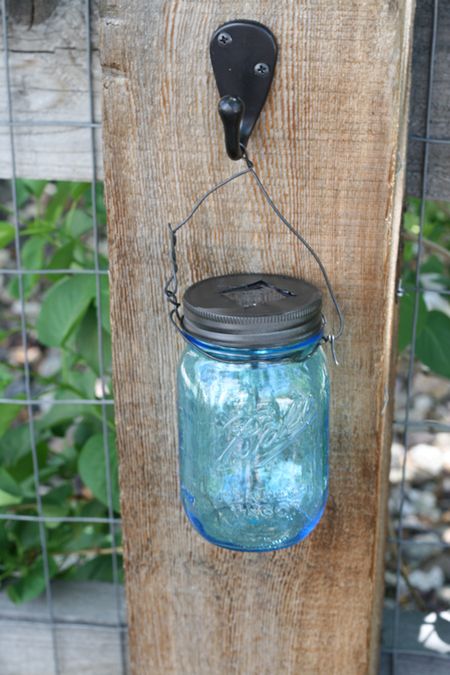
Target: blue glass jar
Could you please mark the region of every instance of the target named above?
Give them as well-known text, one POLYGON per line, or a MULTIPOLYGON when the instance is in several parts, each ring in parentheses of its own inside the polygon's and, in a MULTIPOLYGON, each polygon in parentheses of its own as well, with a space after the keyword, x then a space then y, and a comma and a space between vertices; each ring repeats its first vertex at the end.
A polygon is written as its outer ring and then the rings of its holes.
POLYGON ((267 551, 291 546, 306 537, 320 520, 326 503, 328 478, 328 428, 329 382, 326 359, 321 346, 322 334, 321 294, 317 288, 302 280, 284 276, 250 274, 219 277, 203 280, 188 289, 184 297, 184 328, 188 344, 180 361, 178 377, 178 411, 181 496, 185 511, 194 528, 207 540, 219 546, 242 551, 267 551))

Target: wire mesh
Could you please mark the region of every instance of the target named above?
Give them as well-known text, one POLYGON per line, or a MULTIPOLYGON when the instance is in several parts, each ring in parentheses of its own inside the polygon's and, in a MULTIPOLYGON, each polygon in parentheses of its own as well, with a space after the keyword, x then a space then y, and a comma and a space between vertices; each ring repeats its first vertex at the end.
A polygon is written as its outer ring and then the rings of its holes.
MULTIPOLYGON (((412 404, 414 393, 414 379, 419 308, 419 301, 422 294, 436 289, 428 289, 421 279, 421 268, 428 187, 430 172, 430 145, 449 145, 449 138, 437 138, 432 136, 432 109, 437 53, 439 6, 439 0, 433 0, 432 4, 428 75, 424 135, 410 134, 409 138, 410 142, 423 144, 423 156, 420 195, 419 229, 415 259, 415 281, 413 285, 405 286, 401 291, 413 294, 414 298, 411 332, 411 344, 406 381, 406 401, 404 418, 394 420, 394 428, 401 432, 404 451, 401 466, 400 499, 395 536, 388 537, 388 544, 394 544, 396 548, 395 591, 395 602, 392 632, 392 644, 390 648, 385 647, 382 649, 390 655, 390 675, 398 675, 406 672, 401 657, 408 656, 424 657, 424 651, 417 649, 405 649, 401 639, 402 631, 402 614, 401 603, 404 555, 412 541, 405 538, 404 519, 407 490, 407 455, 411 433, 419 430, 436 432, 450 432, 450 425, 433 420, 424 420, 418 421, 411 419, 412 404)), ((445 660, 450 664, 450 645, 447 654, 432 651, 433 658, 445 660)), ((450 546, 443 541, 439 541, 440 551, 450 550, 450 546)), ((446 295, 449 291, 439 290, 439 294, 446 295)))
MULTIPOLYGON (((15 120, 12 94, 7 0, 1 0, 4 69, 6 79, 8 120, 0 120, 0 126, 8 127, 11 159, 11 173, 10 180, 15 232, 15 269, 0 269, 0 274, 14 276, 18 283, 20 310, 20 331, 24 357, 24 372, 25 398, 0 398, 0 404, 11 404, 22 405, 27 411, 30 442, 32 454, 37 516, 12 513, 0 513, 0 521, 21 521, 35 523, 39 529, 39 535, 42 557, 48 620, 39 619, 39 623, 47 623, 51 629, 53 652, 53 675, 62 675, 58 641, 58 630, 61 626, 75 628, 108 628, 116 631, 121 645, 121 673, 127 674, 126 642, 126 625, 122 619, 123 612, 119 573, 117 534, 121 519, 115 517, 112 492, 111 459, 111 449, 109 443, 107 411, 113 404, 113 400, 107 396, 104 367, 105 361, 102 331, 102 297, 100 279, 109 273, 100 267, 99 232, 96 203, 97 163, 95 132, 102 125, 95 120, 94 107, 92 48, 92 11, 91 0, 84 0, 86 71, 88 90, 88 105, 86 119, 69 121, 15 120), (46 275, 51 274, 90 275, 95 277, 100 394, 96 399, 45 399, 45 405, 97 405, 101 411, 103 447, 105 464, 105 478, 108 508, 108 517, 52 517, 44 513, 41 494, 39 458, 37 453, 34 414, 43 401, 32 396, 30 363, 28 355, 28 339, 26 309, 23 278, 29 275, 46 275), (80 269, 25 269, 22 264, 19 208, 16 185, 17 170, 14 128, 19 127, 74 127, 85 128, 90 137, 91 159, 91 190, 94 248, 94 265, 92 270, 80 269), (113 590, 115 598, 116 618, 114 625, 100 622, 64 621, 56 617, 52 590, 46 527, 50 523, 83 523, 108 525, 111 541, 113 590)), ((32 616, 20 620, 32 623, 32 616)))
MULTIPOLYGON (((91 0, 85 0, 86 73, 89 96, 86 120, 56 120, 14 119, 9 56, 7 1, 1 0, 4 66, 6 75, 8 119, 0 119, 0 126, 8 128, 11 158, 11 192, 15 230, 16 269, 0 268, 0 274, 15 277, 18 281, 20 308, 20 333, 25 356, 24 367, 25 399, 0 397, 0 404, 21 404, 27 411, 36 495, 36 516, 1 512, 0 520, 32 522, 38 526, 43 562, 48 619, 43 621, 49 625, 52 635, 55 675, 62 674, 58 650, 58 629, 63 626, 90 628, 107 627, 116 631, 120 639, 122 674, 127 672, 125 645, 126 626, 123 622, 118 567, 117 544, 117 529, 120 525, 120 519, 114 516, 110 462, 111 449, 108 442, 107 409, 113 405, 113 400, 107 396, 104 371, 104 347, 102 339, 101 322, 102 297, 100 279, 109 273, 99 265, 99 232, 96 208, 95 189, 97 181, 97 160, 95 144, 95 131, 101 128, 101 123, 95 120, 92 67, 92 13, 91 0), (42 401, 32 396, 31 385, 26 312, 23 279, 28 275, 59 275, 94 275, 96 283, 96 298, 101 391, 99 398, 46 400, 46 404, 59 405, 81 404, 98 406, 101 412, 106 475, 108 517, 52 517, 43 513, 39 479, 39 461, 35 440, 34 413, 42 401), (92 270, 67 268, 53 269, 26 269, 22 266, 19 213, 16 189, 16 159, 14 129, 20 127, 71 127, 85 129, 90 136, 91 158, 91 192, 93 209, 94 251, 94 266, 92 270), (55 617, 47 547, 46 524, 63 522, 101 524, 108 525, 112 544, 112 572, 116 611, 115 625, 98 622, 66 621, 55 617)), ((400 587, 403 553, 410 543, 403 536, 403 515, 406 490, 406 452, 411 431, 421 429, 450 432, 450 425, 430 420, 414 421, 410 416, 413 387, 415 348, 420 293, 434 291, 421 281, 419 264, 422 254, 423 234, 429 170, 429 145, 450 145, 450 139, 432 137, 431 132, 431 112, 436 54, 439 2, 433 0, 433 5, 425 130, 425 135, 410 134, 410 142, 424 144, 422 175, 420 216, 415 284, 404 289, 415 296, 412 329, 412 344, 408 366, 405 417, 394 421, 395 428, 402 432, 405 451, 402 468, 400 512, 397 530, 394 537, 389 537, 388 541, 397 547, 396 579, 396 598, 392 648, 387 650, 391 656, 391 673, 397 675, 400 671, 399 659, 403 655, 424 654, 399 647, 401 628, 400 587)), ((36 619, 28 617, 20 620, 31 623, 36 619)), ((450 548, 442 541, 442 549, 450 548)), ((439 658, 450 658, 436 653, 439 658)), ((444 290, 441 294, 450 293, 444 290)))

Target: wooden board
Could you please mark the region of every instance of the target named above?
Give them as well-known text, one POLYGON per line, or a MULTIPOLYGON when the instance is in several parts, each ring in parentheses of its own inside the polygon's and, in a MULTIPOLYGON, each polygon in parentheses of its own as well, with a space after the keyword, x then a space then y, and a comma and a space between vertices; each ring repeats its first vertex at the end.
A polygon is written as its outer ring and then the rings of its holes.
MULTIPOLYGON (((33 14, 23 0, 17 6, 11 2, 8 26, 13 119, 21 124, 14 129, 17 169, 17 175, 21 177, 47 179, 92 180, 91 133, 89 127, 61 126, 61 122, 90 122, 87 56, 87 33, 85 19, 86 0, 52 0, 41 7, 39 3, 31 3, 37 7, 33 14), (57 121, 53 127, 41 125, 57 121)), ((0 178, 11 178, 11 164, 5 70, 3 57, 0 61, 0 178)), ((98 54, 98 1, 93 0, 92 24, 94 104, 96 120, 100 120, 100 70, 98 54)), ((96 129, 97 168, 100 179, 102 174, 100 129, 96 129)), ((1 30, 0 45, 3 50, 1 30)))
MULTIPOLYGON (((438 17, 436 39, 436 52, 434 63, 433 85, 431 98, 430 137, 436 139, 447 139, 447 144, 431 144, 429 151, 429 163, 425 194, 428 198, 450 200, 450 41, 448 37, 450 30, 450 2, 441 2, 438 6, 438 17)), ((414 34, 412 69, 410 119, 410 137, 426 137, 426 113, 428 97, 429 70, 430 66, 434 0, 422 0, 417 3, 414 34)), ((420 141, 410 139, 407 160, 407 175, 406 192, 411 195, 421 196, 424 153, 424 144, 420 141)))
MULTIPOLYGON (((114 588, 112 584, 97 582, 63 582, 52 583, 55 622, 57 626, 55 633, 60 671, 63 675, 124 675, 121 665, 121 650, 126 651, 126 633, 118 630, 114 588)), ((0 671, 2 675, 50 675, 54 673, 54 653, 51 629, 45 595, 23 605, 14 605, 3 591, 0 595, 0 671)), ((124 612, 120 618, 121 623, 125 621, 124 612)))
MULTIPOLYGON (((259 674, 352 675, 377 672, 389 438, 391 426, 390 383, 395 279, 402 192, 407 80, 413 4, 407 0, 339 0, 335 3, 258 0, 189 1, 107 0, 101 25, 104 84, 104 153, 109 232, 116 407, 125 544, 132 672, 136 674, 259 674), (178 495, 175 411, 175 369, 182 345, 169 323, 161 289, 169 270, 166 222, 179 220, 206 187, 237 169, 226 157, 216 108, 218 98, 208 58, 209 35, 222 21, 237 17, 256 19, 270 26, 279 40, 280 56, 273 88, 249 148, 261 174, 285 214, 296 223, 323 257, 344 310, 348 327, 338 350, 342 366, 332 371, 331 493, 325 516, 315 532, 302 544, 285 551, 265 554, 243 554, 212 547, 191 530, 182 512, 178 495)), ((178 246, 184 259, 179 276, 186 284, 208 275, 239 270, 281 272, 302 275, 322 285, 316 268, 276 221, 248 179, 230 187, 201 210, 178 246)))

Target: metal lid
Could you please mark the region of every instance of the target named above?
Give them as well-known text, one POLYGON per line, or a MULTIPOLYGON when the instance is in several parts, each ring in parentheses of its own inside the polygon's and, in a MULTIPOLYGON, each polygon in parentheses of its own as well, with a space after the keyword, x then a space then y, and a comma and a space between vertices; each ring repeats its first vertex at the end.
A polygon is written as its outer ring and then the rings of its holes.
POLYGON ((320 333, 322 322, 322 293, 317 287, 301 279, 283 275, 261 274, 235 274, 208 278, 198 282, 187 289, 183 297, 184 317, 184 329, 192 336, 205 342, 232 347, 262 347, 280 346, 300 342, 320 333))

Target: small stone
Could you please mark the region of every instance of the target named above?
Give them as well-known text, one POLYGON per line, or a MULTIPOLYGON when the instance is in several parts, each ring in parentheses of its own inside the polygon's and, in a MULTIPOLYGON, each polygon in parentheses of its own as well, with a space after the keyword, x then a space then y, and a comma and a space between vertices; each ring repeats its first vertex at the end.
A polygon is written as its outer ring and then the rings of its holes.
MULTIPOLYGON (((402 525, 404 530, 408 530, 412 533, 421 533, 429 530, 428 529, 419 517, 415 513, 405 514, 405 509, 403 509, 402 525)), ((415 508, 409 504, 410 510, 415 508)))
POLYGON ((444 459, 440 449, 428 444, 419 444, 414 446, 408 451, 406 463, 407 479, 413 481, 421 482, 435 478, 440 475, 443 470, 444 464, 444 459))
POLYGON ((23 346, 18 346, 10 349, 9 356, 10 363, 17 365, 23 365, 26 360, 31 364, 36 363, 40 358, 42 354, 40 349, 36 346, 29 347, 26 351, 26 357, 23 346))
POLYGON ((100 399, 104 397, 107 397, 110 393, 110 391, 106 383, 102 384, 102 380, 101 378, 97 378, 95 382, 95 397, 100 399))
POLYGON ((442 536, 442 541, 446 544, 450 545, 450 528, 446 528, 442 533, 441 538, 442 536))
POLYGON ((395 395, 394 395, 396 411, 397 411, 401 408, 405 408, 407 400, 406 388, 404 384, 400 378, 397 378, 395 388, 395 395))
POLYGON ((38 373, 43 377, 50 377, 57 373, 61 366, 61 354, 59 350, 55 349, 49 349, 45 355, 43 359, 38 368, 38 373))
POLYGON ((434 440, 435 436, 432 432, 424 431, 409 431, 408 436, 408 443, 410 447, 421 444, 427 444, 434 445, 434 440))
POLYGON ((407 494, 409 500, 414 506, 414 512, 418 515, 431 520, 439 520, 440 512, 437 506, 437 499, 435 494, 428 490, 424 490, 410 489, 407 494))
POLYGON ((414 379, 414 390, 423 393, 431 395, 436 399, 440 399, 447 396, 450 392, 450 382, 445 378, 436 376, 430 373, 417 373, 414 379))
POLYGON ((442 586, 444 587, 438 589, 437 592, 437 597, 439 601, 450 607, 450 586, 442 586))
POLYGON ((426 490, 422 490, 411 488, 407 494, 409 500, 416 505, 419 510, 426 512, 433 509, 436 505, 436 495, 432 492, 426 490))
MULTIPOLYGON (((450 556, 448 550, 443 550, 438 556, 434 557, 432 561, 430 561, 424 565, 424 569, 427 570, 431 569, 434 566, 438 566, 442 571, 446 580, 446 584, 450 583, 450 556)), ((442 543, 441 548, 442 550, 442 543)))
POLYGON ((418 415, 420 419, 426 418, 428 414, 433 408, 435 404, 435 400, 431 395, 423 393, 419 393, 414 397, 413 404, 413 411, 418 415))
POLYGON ((445 450, 442 450, 443 460, 443 470, 448 473, 450 473, 450 448, 449 448, 445 450))
POLYGON ((402 471, 404 455, 404 446, 397 442, 393 442, 391 448, 391 462, 389 479, 391 484, 396 484, 401 482, 402 478, 402 471))
MULTIPOLYGON (((388 570, 385 573, 385 582, 386 586, 396 588, 397 586, 397 577, 396 573, 388 570)), ((407 586, 403 576, 400 576, 398 580, 399 591, 401 596, 405 595, 407 591, 407 586)))
MULTIPOLYGON (((29 302, 24 303, 24 309, 26 317, 30 319, 36 319, 39 315, 41 307, 40 303, 31 301, 27 301, 29 302)), ((20 301, 16 301, 12 303, 11 310, 14 315, 20 316, 22 312, 22 307, 20 301)))
POLYGON ((444 573, 441 568, 435 565, 426 571, 418 569, 413 571, 409 576, 409 580, 412 586, 421 592, 426 593, 439 588, 444 585, 444 573))
POLYGON ((405 541, 402 548, 403 548, 405 558, 411 562, 418 562, 440 553, 442 546, 440 538, 438 534, 430 532, 416 535, 412 538, 405 541))
POLYGON ((406 494, 406 498, 402 500, 402 493, 401 486, 396 486, 391 489, 388 502, 389 508, 389 512, 393 515, 398 514, 400 510, 400 506, 402 505, 402 509, 403 519, 407 516, 415 514, 415 510, 413 505, 409 501, 406 494))
POLYGON ((11 255, 9 250, 5 248, 1 248, 3 249, 0 249, 0 267, 5 268, 7 268, 11 259, 11 255))
POLYGON ((434 439, 432 444, 444 451, 449 450, 450 450, 450 433, 446 432, 441 432, 436 434, 434 439))

